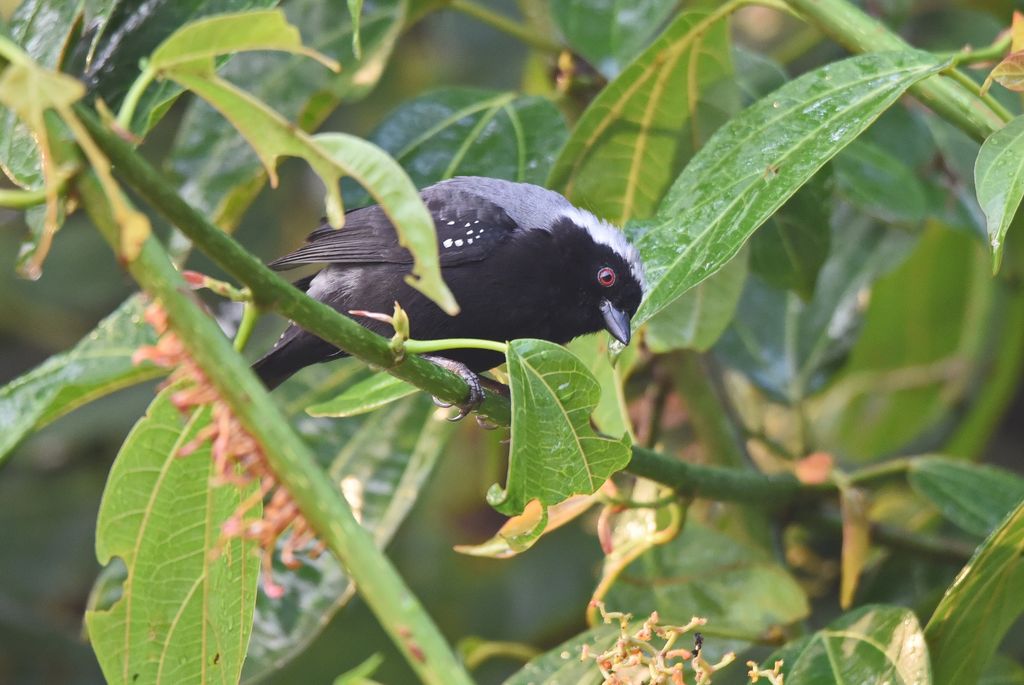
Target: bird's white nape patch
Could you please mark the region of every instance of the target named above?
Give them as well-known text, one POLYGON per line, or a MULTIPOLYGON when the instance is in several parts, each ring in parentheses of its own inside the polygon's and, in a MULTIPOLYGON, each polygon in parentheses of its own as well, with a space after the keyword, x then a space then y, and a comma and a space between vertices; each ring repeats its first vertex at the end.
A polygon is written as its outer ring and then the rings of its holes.
POLYGON ((644 268, 638 252, 621 230, 610 223, 599 218, 588 211, 574 207, 562 211, 562 215, 587 232, 595 242, 609 247, 621 257, 629 265, 632 275, 640 285, 645 294, 647 290, 644 268))

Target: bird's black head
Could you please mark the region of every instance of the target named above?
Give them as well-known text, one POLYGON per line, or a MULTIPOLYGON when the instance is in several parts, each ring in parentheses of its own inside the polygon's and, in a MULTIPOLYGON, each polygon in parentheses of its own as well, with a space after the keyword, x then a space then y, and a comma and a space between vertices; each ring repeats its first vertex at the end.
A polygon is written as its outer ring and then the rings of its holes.
POLYGON ((626 239, 622 232, 586 211, 574 209, 566 212, 553 222, 549 230, 558 251, 563 270, 558 278, 566 292, 575 294, 573 306, 562 314, 568 338, 605 329, 622 344, 628 344, 631 336, 630 320, 637 310, 644 294, 645 285, 643 267, 636 250, 626 239))

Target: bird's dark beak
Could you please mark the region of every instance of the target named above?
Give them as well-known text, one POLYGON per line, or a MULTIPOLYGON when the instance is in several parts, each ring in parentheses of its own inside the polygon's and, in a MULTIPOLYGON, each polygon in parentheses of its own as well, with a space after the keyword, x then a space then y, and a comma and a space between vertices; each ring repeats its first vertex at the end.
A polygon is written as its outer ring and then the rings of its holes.
POLYGON ((624 345, 628 345, 631 338, 630 318, 626 313, 615 307, 608 299, 603 299, 600 304, 600 308, 605 322, 605 328, 613 337, 624 345))

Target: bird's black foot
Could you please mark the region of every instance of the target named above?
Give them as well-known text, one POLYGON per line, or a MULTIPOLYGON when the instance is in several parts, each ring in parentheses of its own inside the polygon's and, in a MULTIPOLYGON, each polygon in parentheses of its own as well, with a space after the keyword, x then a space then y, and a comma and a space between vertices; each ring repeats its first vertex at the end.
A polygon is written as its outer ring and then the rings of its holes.
POLYGON ((438 366, 454 373, 464 380, 469 388, 469 397, 465 403, 455 405, 442 401, 435 397, 433 399, 435 405, 444 408, 455 406, 459 409, 459 413, 453 417, 449 418, 449 421, 458 421, 464 418, 481 404, 485 398, 483 387, 483 379, 464 364, 447 358, 431 355, 423 355, 424 358, 438 366))

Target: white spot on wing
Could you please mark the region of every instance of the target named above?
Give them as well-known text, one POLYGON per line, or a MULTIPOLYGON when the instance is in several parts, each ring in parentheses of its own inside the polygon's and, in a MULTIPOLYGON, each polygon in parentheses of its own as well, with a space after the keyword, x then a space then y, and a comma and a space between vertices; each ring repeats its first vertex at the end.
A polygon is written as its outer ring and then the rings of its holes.
POLYGON ((469 227, 473 224, 470 222, 466 222, 464 227, 469 227))
POLYGON ((456 222, 453 220, 449 221, 446 224, 450 226, 455 224, 456 222))
POLYGON ((442 244, 444 248, 449 248, 452 246, 453 240, 449 238, 449 239, 444 240, 442 244))
POLYGON ((460 247, 462 246, 464 241, 461 239, 457 239, 453 242, 456 247, 460 247))
POLYGON ((467 241, 469 245, 473 244, 474 240, 473 238, 469 238, 467 241))

